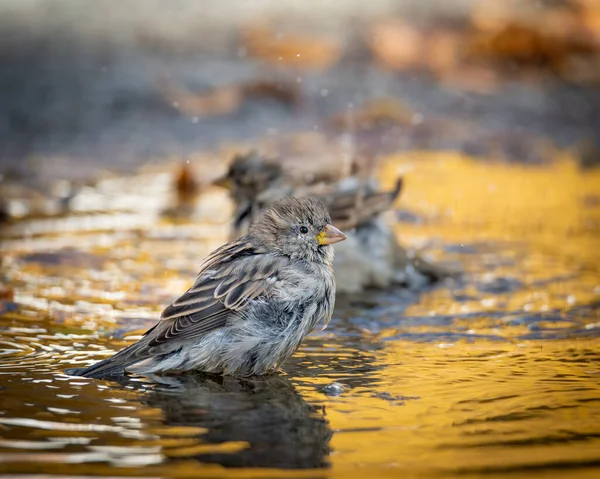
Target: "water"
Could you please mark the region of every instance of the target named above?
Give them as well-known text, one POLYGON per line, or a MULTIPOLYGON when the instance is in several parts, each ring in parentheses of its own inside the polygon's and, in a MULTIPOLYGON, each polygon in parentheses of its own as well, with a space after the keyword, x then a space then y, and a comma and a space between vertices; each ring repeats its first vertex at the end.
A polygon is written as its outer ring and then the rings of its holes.
POLYGON ((224 240, 228 208, 222 192, 208 190, 199 199, 195 219, 168 219, 160 215, 170 198, 168 172, 155 171, 126 179, 110 178, 80 193, 75 202, 79 211, 61 217, 24 219, 3 229, 3 274, 7 288, 0 304, 0 472, 19 476, 262 477, 342 477, 367 473, 373 477, 425 476, 506 477, 596 477, 600 468, 600 279, 599 264, 600 208, 598 171, 581 172, 567 154, 546 166, 505 165, 442 152, 390 157, 382 166, 382 180, 392 182, 397 168, 407 170, 398 233, 404 244, 424 250, 428 257, 465 273, 426 290, 373 292, 350 298, 340 298, 330 328, 311 335, 278 375, 247 380, 189 375, 174 377, 134 377, 114 382, 68 377, 63 369, 92 363, 127 345, 152 324, 162 308, 189 285, 203 256, 224 240))

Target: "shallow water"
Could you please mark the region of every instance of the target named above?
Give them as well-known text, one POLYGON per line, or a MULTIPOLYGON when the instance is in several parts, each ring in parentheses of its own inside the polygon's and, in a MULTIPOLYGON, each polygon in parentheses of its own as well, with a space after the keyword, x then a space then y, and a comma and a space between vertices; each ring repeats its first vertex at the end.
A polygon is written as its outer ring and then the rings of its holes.
POLYGON ((125 346, 154 322, 163 307, 190 284, 202 256, 224 240, 228 210, 222 191, 208 191, 199 200, 193 218, 167 219, 160 214, 170 197, 167 172, 153 172, 127 179, 109 178, 76 197, 77 213, 51 219, 25 219, 3 229, 3 277, 10 290, 0 304, 0 472, 19 475, 197 477, 222 475, 234 477, 344 477, 356 471, 378 477, 459 475, 469 477, 593 476, 600 472, 600 242, 600 174, 596 171, 581 172, 567 156, 543 167, 497 164, 445 153, 413 153, 387 159, 382 168, 383 181, 393 182, 397 169, 406 173, 406 188, 398 206, 398 234, 404 244, 421 250, 429 257, 464 274, 427 290, 374 292, 339 300, 331 327, 311 335, 279 376, 248 380, 198 376, 130 378, 119 383, 68 377, 61 370, 92 363, 125 346))

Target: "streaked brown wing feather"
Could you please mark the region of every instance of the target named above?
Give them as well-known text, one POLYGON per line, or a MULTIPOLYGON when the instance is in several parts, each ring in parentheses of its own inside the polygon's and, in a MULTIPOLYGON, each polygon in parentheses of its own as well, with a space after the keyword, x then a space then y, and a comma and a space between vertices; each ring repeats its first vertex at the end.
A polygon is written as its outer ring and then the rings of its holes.
POLYGON ((400 194, 402 187, 402 178, 398 178, 394 190, 387 192, 366 192, 361 198, 358 191, 351 191, 329 195, 322 198, 329 210, 333 222, 338 228, 345 229, 351 229, 387 210, 391 207, 400 194))
POLYGON ((150 357, 169 353, 176 350, 185 342, 221 328, 231 321, 237 319, 242 320, 248 301, 263 296, 269 296, 279 269, 283 266, 284 258, 269 255, 263 250, 252 245, 246 237, 227 244, 212 253, 204 262, 194 285, 185 293, 164 310, 158 323, 146 333, 141 340, 111 357, 78 373, 90 377, 100 377, 121 372, 130 365, 150 357))
POLYGON ((165 341, 184 340, 196 337, 223 326, 232 318, 242 316, 249 301, 269 294, 275 277, 283 259, 266 254, 252 245, 243 238, 226 245, 213 253, 205 260, 195 283, 190 289, 163 311, 160 322, 147 334, 152 337, 152 344, 158 344, 165 341))

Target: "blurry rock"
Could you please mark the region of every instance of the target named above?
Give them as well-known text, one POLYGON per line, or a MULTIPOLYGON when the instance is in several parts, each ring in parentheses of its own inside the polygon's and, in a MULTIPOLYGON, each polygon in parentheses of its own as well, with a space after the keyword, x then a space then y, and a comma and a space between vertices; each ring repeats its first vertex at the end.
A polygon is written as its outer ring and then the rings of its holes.
POLYGON ((478 0, 475 4, 468 24, 457 25, 442 21, 427 24, 411 23, 397 18, 376 22, 369 31, 367 43, 377 63, 391 70, 408 70, 426 72, 436 75, 447 85, 476 92, 489 93, 495 89, 498 75, 504 70, 504 77, 517 73, 528 80, 538 79, 541 73, 551 73, 569 81, 588 84, 600 83, 600 69, 597 65, 600 57, 600 2, 584 0, 567 0, 563 2, 532 2, 528 0, 509 0, 501 2, 478 0))
POLYGON ((182 164, 176 177, 174 188, 176 192, 179 205, 180 204, 187 204, 195 199, 199 191, 199 186, 192 168, 188 162, 182 164))
POLYGON ((244 98, 249 99, 257 98, 258 99, 272 99, 291 107, 296 107, 300 106, 301 100, 301 93, 297 85, 298 84, 280 81, 278 82, 272 81, 258 81, 245 84, 241 87, 244 94, 244 98))
POLYGON ((540 5, 536 2, 517 0, 502 2, 492 2, 481 0, 476 3, 472 14, 473 34, 469 36, 469 56, 475 60, 502 62, 513 70, 515 65, 532 69, 546 69, 563 78, 580 83, 596 83, 600 81, 600 71, 595 66, 600 50, 600 2, 584 0, 570 0, 540 5))
POLYGON ((378 63, 387 68, 394 70, 404 70, 418 67, 422 65, 426 44, 426 40, 423 34, 419 29, 400 20, 387 20, 375 24, 369 33, 368 40, 369 45, 374 56, 378 63))
POLYGON ((393 98, 376 98, 368 101, 355 111, 340 113, 334 116, 332 120, 335 126, 342 130, 368 129, 376 126, 393 124, 396 125, 413 125, 414 112, 403 102, 399 99, 393 98))
POLYGON ((553 65, 557 66, 563 64, 565 60, 565 52, 557 40, 528 25, 513 22, 509 22, 497 30, 480 32, 473 37, 469 50, 470 57, 477 59, 491 59, 509 61, 517 65, 544 66, 553 65))
POLYGON ((413 69, 438 73, 458 69, 465 41, 463 33, 444 26, 427 27, 411 25, 401 20, 395 20, 387 20, 374 25, 369 35, 369 44, 375 58, 381 65, 393 70, 404 70, 413 69))
POLYGON ((171 188, 173 193, 170 205, 160 213, 164 216, 174 218, 189 218, 195 213, 196 205, 196 201, 201 190, 200 182, 199 184, 194 170, 188 161, 180 163, 177 170, 174 175, 173 183, 171 188))
POLYGON ((247 99, 272 99, 286 105, 293 107, 300 105, 300 93, 297 86, 288 82, 264 81, 259 81, 238 85, 218 87, 205 92, 196 92, 177 84, 167 77, 161 77, 159 81, 159 88, 164 100, 187 116, 195 120, 206 117, 232 114, 238 111, 247 99))
POLYGON ((246 50, 249 55, 271 63, 282 64, 304 68, 325 69, 338 61, 341 53, 341 46, 338 40, 332 36, 317 32, 300 31, 296 29, 292 29, 278 21, 279 22, 262 22, 250 25, 242 30, 242 41, 246 50))
POLYGON ((170 79, 166 77, 159 78, 159 89, 165 101, 186 115, 192 117, 200 118, 210 116, 231 114, 238 110, 243 100, 243 92, 239 87, 233 86, 228 86, 216 88, 204 93, 194 92, 178 84, 176 84, 170 79))
POLYGON ((166 212, 171 216, 182 216, 187 217, 193 214, 197 197, 200 189, 193 170, 189 163, 187 162, 181 164, 179 171, 176 176, 173 188, 175 192, 175 206, 166 212))

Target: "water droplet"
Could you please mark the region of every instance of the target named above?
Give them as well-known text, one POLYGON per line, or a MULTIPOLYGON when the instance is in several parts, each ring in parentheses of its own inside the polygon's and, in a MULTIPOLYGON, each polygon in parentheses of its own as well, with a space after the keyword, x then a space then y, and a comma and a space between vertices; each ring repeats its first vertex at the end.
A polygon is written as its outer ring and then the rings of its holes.
POLYGON ((322 390, 325 395, 330 396, 338 396, 342 394, 346 389, 346 386, 338 382, 333 382, 324 386, 322 390))

